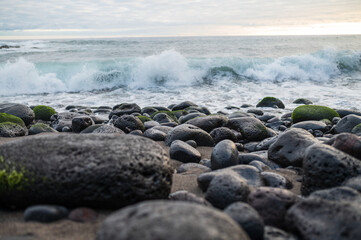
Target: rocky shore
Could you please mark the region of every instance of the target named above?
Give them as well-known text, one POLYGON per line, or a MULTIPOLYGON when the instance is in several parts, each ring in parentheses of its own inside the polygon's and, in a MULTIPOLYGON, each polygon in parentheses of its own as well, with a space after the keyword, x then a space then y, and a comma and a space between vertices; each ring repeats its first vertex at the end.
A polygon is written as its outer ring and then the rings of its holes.
POLYGON ((226 111, 211 113, 206 107, 187 101, 167 106, 148 106, 142 108, 135 103, 124 103, 113 106, 102 106, 95 108, 74 105, 57 112, 48 105, 28 106, 12 103, 0 103, 0 240, 11 239, 31 240, 36 239, 90 239, 105 240, 128 239, 278 239, 361 239, 361 127, 361 112, 316 105, 306 99, 297 99, 294 103, 300 105, 293 110, 280 115, 278 110, 286 108, 280 99, 272 97, 266 97, 254 105, 228 106, 226 111))

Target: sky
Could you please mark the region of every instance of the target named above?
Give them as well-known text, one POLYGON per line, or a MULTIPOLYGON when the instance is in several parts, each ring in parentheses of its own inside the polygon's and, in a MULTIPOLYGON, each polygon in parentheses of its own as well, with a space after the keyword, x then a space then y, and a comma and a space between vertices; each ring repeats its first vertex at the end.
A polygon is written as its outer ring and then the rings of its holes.
POLYGON ((102 0, 0 0, 0 39, 45 38, 84 38, 158 36, 201 36, 276 35, 307 35, 350 34, 361 34, 361 0, 206 0, 102 0))

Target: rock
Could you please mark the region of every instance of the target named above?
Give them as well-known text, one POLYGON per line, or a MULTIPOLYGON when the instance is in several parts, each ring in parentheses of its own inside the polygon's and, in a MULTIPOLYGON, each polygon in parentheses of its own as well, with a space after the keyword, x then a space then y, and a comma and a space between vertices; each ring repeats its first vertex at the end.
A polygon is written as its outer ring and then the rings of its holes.
POLYGON ((18 125, 24 128, 26 128, 24 121, 20 118, 16 116, 10 114, 4 113, 0 113, 0 123, 13 123, 18 125))
POLYGON ((29 135, 33 135, 46 132, 59 132, 57 131, 46 124, 42 123, 38 123, 33 125, 32 125, 29 130, 29 135))
POLYGON ((309 105, 313 104, 313 102, 307 99, 303 98, 299 98, 293 101, 294 104, 300 104, 309 105))
POLYGON ((185 201, 202 205, 212 207, 212 206, 209 202, 202 198, 197 196, 194 194, 184 190, 180 190, 169 195, 169 199, 172 200, 181 201, 185 201))
POLYGON ((267 138, 262 141, 255 146, 255 151, 268 150, 271 145, 277 141, 278 137, 279 136, 275 136, 273 137, 267 138))
POLYGON ((337 187, 323 190, 319 190, 312 193, 308 198, 317 198, 330 201, 334 201, 338 202, 345 201, 354 202, 358 201, 361 205, 361 195, 358 191, 346 186, 340 186, 342 187, 337 187))
POLYGON ((129 133, 134 130, 141 130, 142 132, 146 129, 140 119, 132 115, 123 115, 116 119, 115 123, 114 121, 114 126, 120 129, 126 133, 129 133))
POLYGON ((149 138, 155 141, 164 141, 165 139, 167 134, 159 130, 152 128, 149 129, 144 132, 144 136, 149 138))
POLYGON ((67 134, 56 134, 30 137, 6 143, 0 145, 0 172, 2 181, 0 191, 0 207, 22 207, 40 203, 57 204, 68 206, 102 206, 112 208, 124 206, 148 199, 168 198, 171 187, 171 180, 173 171, 169 164, 169 159, 163 149, 156 143, 146 138, 125 135, 67 134), (16 179, 15 183, 12 179, 16 179))
POLYGON ((263 240, 264 228, 264 224, 262 219, 259 215, 256 210, 252 208, 249 204, 241 202, 237 202, 230 204, 225 210, 224 208, 224 212, 228 215, 240 225, 243 230, 247 233, 252 240, 263 240))
POLYGON ((197 145, 200 146, 214 146, 214 142, 213 139, 208 133, 201 129, 192 125, 187 124, 183 124, 174 128, 170 131, 168 133, 165 140, 165 144, 169 146, 173 141, 178 140, 186 141, 188 140, 192 140, 196 141, 197 145))
POLYGON ((95 124, 91 117, 87 116, 77 116, 79 117, 75 117, 72 119, 72 123, 71 127, 73 131, 74 132, 79 133, 83 130, 90 126, 95 124))
POLYGON ((187 163, 180 165, 177 169, 177 173, 192 172, 193 172, 194 169, 198 169, 195 171, 203 173, 207 172, 211 172, 212 171, 211 168, 208 167, 201 164, 195 163, 187 163))
POLYGON ((0 137, 12 137, 25 136, 27 133, 27 129, 17 124, 10 122, 2 122, 4 123, 0 123, 0 137))
POLYGON ((306 148, 313 144, 319 141, 315 138, 307 131, 302 129, 295 128, 284 132, 278 138, 275 143, 270 146, 268 150, 268 158, 284 167, 289 166, 302 166, 302 164, 306 148))
POLYGON ((351 132, 356 135, 361 137, 361 123, 352 128, 351 132))
POLYGON ((258 187, 264 185, 263 181, 260 176, 259 171, 258 169, 252 166, 246 165, 239 165, 231 167, 230 167, 213 171, 208 173, 204 173, 198 176, 197 181, 200 188, 205 192, 208 188, 210 183, 213 179, 215 177, 219 175, 223 175, 226 174, 230 175, 234 175, 243 179, 246 181, 247 185, 254 187, 258 187))
POLYGON ((327 119, 331 121, 335 117, 339 117, 339 114, 334 110, 330 108, 324 106, 314 105, 303 105, 294 109, 293 113, 292 114, 292 119, 293 123, 297 123, 303 121, 311 120, 315 120, 318 121, 323 119, 327 119))
POLYGON ((330 146, 322 144, 315 144, 306 149, 303 164, 304 173, 301 190, 303 195, 308 195, 313 192, 319 190, 339 186, 346 180, 355 176, 361 174, 361 162, 357 159, 330 146))
POLYGON ((276 117, 275 115, 271 115, 267 113, 261 116, 258 116, 257 118, 262 121, 264 122, 268 122, 270 120, 275 118, 276 117))
POLYGON ((345 201, 330 201, 317 198, 307 198, 292 206, 287 213, 286 218, 287 226, 288 224, 290 230, 299 234, 302 239, 317 239, 321 240, 338 239, 346 240, 349 239, 361 239, 361 231, 360 227, 361 223, 361 208, 359 202, 353 203, 345 201))
POLYGON ((216 128, 211 131, 210 134, 216 143, 217 143, 223 140, 228 139, 234 142, 238 141, 237 140, 237 138, 235 135, 232 130, 226 127, 218 127, 220 128, 216 128))
POLYGON ((48 106, 42 105, 37 105, 33 110, 33 111, 35 115, 35 119, 40 120, 38 119, 45 121, 50 121, 51 116, 57 113, 56 112, 53 108, 52 108, 48 106))
POLYGON ((178 160, 185 163, 191 162, 198 163, 201 159, 201 155, 196 149, 192 147, 188 144, 180 140, 176 140, 171 143, 170 150, 170 157, 173 159, 178 160))
POLYGON ((277 228, 270 226, 265 226, 264 231, 264 236, 263 240, 296 240, 299 239, 286 232, 278 228, 277 228))
POLYGON ((81 223, 88 222, 94 222, 97 220, 98 214, 95 210, 88 208, 84 208, 77 208, 73 210, 69 213, 68 219, 69 219, 76 222, 83 222, 81 223))
POLYGON ((246 201, 248 196, 250 192, 250 189, 245 180, 235 174, 219 174, 213 178, 208 187, 205 195, 205 199, 211 203, 215 207, 222 209, 226 208, 229 205, 235 202, 240 201, 246 201))
POLYGON ((352 130, 356 125, 361 124, 361 116, 357 116, 357 115, 352 114, 344 117, 339 121, 338 122, 335 127, 335 132, 338 133, 349 132, 350 134, 352 130))
POLYGON ((255 106, 258 107, 265 107, 280 108, 284 109, 285 107, 283 103, 280 99, 273 97, 265 97, 255 106))
POLYGON ((347 133, 343 133, 336 135, 333 137, 328 141, 326 143, 332 146, 337 149, 338 149, 355 157, 361 160, 361 138, 360 138, 353 134, 347 133))
POLYGON ((5 113, 13 115, 23 120, 26 126, 33 122, 35 116, 33 110, 26 106, 21 104, 11 103, 1 103, 0 106, 0 113, 5 113))
POLYGON ((259 120, 253 117, 243 117, 241 118, 233 118, 229 120, 228 127, 233 129, 242 133, 243 137, 249 141, 260 141, 268 137, 269 137, 269 135, 266 126, 259 120))
POLYGON ((68 209, 62 206, 52 205, 37 205, 33 206, 27 207, 24 213, 24 220, 27 221, 33 221, 45 223, 48 223, 60 220, 66 218, 68 215, 68 209))
MULTIPOLYGON (((80 132, 80 134, 88 134, 92 133, 97 129, 103 126, 105 126, 105 124, 95 124, 91 125, 80 132)), ((113 127, 115 126, 112 125, 108 125, 113 127)), ((119 129, 118 129, 118 130, 122 131, 119 129)), ((64 130, 61 131, 64 132, 64 130)))
POLYGON ((207 132, 211 132, 213 129, 226 126, 228 122, 228 118, 224 116, 220 115, 208 115, 210 116, 200 117, 194 118, 188 121, 187 120, 187 124, 190 124, 198 127, 202 129, 207 132))
POLYGON ((271 161, 270 161, 266 158, 257 154, 253 153, 239 153, 238 160, 238 164, 248 164, 254 160, 259 161, 263 163, 272 169, 276 169, 280 167, 279 165, 271 161))
POLYGON ((205 166, 211 169, 211 160, 209 159, 203 159, 198 163, 205 166))
MULTIPOLYGON (((152 121, 153 123, 153 121, 150 117, 146 116, 135 116, 138 118, 142 121, 143 124, 146 122, 152 121)), ((156 122, 155 120, 154 122, 156 122)))
POLYGON ((299 128, 307 130, 312 129, 313 131, 318 130, 324 132, 328 130, 329 130, 328 126, 324 123, 320 121, 304 121, 297 123, 293 125, 292 124, 292 128, 299 128))
MULTIPOLYGON (((159 111, 157 108, 153 107, 145 107, 141 109, 141 113, 142 115, 144 114, 148 114, 149 116, 158 111, 159 111)), ((165 109, 168 111, 171 109, 165 109)))
POLYGON ((361 193, 361 176, 357 176, 352 178, 351 178, 345 181, 342 185, 356 190, 361 193))
POLYGON ((111 119, 113 115, 120 116, 125 115, 129 115, 133 113, 140 113, 141 111, 141 109, 137 104, 133 103, 124 103, 114 106, 112 111, 109 115, 109 119, 111 119))
POLYGON ((252 114, 247 113, 240 111, 236 111, 229 115, 228 116, 229 119, 236 118, 248 117, 252 117, 252 114))
POLYGON ((248 202, 260 215, 264 221, 265 224, 281 228, 283 229, 287 226, 285 223, 284 218, 288 209, 294 204, 298 201, 298 197, 293 193, 287 190, 283 189, 267 187, 260 187, 251 193, 248 198, 248 202))
POLYGON ((271 170, 271 168, 262 162, 260 161, 254 160, 250 162, 249 165, 252 166, 256 167, 260 172, 262 172, 266 170, 271 170))
POLYGON ((348 115, 352 114, 356 115, 361 116, 361 112, 359 111, 352 110, 348 109, 349 110, 341 109, 336 109, 336 111, 340 116, 340 118, 342 118, 348 115))
POLYGON ((83 116, 85 116, 77 113, 69 112, 61 112, 63 113, 58 113, 51 116, 51 122, 50 127, 60 132, 62 132, 63 127, 67 127, 71 128, 72 124, 72 120, 74 117, 83 116))
POLYGON ((152 128, 156 126, 160 126, 161 125, 157 122, 153 120, 151 121, 147 121, 143 123, 145 127, 146 130, 152 128))
POLYGON ((198 107, 198 105, 190 101, 186 101, 182 102, 173 106, 172 111, 181 110, 185 109, 189 107, 198 107))
POLYGON ((261 175, 264 182, 266 186, 277 188, 286 189, 290 189, 292 185, 290 183, 285 177, 275 173, 271 172, 261 172, 261 175))
POLYGON ((187 141, 186 142, 186 143, 194 148, 197 148, 197 143, 193 140, 189 140, 187 141))
POLYGON ((134 130, 128 133, 131 135, 140 136, 144 136, 143 132, 140 130, 134 130))
POLYGON ((262 110, 258 109, 249 109, 248 108, 247 113, 252 113, 256 115, 260 116, 264 115, 264 112, 262 110))
POLYGON ((97 240, 140 240, 154 240, 163 239, 182 240, 186 239, 195 240, 249 240, 247 234, 227 215, 215 209, 207 207, 197 204, 179 201, 148 201, 124 208, 112 214, 104 221, 97 234, 97 240))
POLYGON ((170 115, 169 117, 169 113, 170 113, 172 112, 167 113, 163 112, 158 112, 151 118, 155 121, 161 124, 162 123, 177 122, 177 120, 175 116, 174 115, 174 120, 170 115))
POLYGON ((202 117, 207 116, 204 113, 196 112, 192 113, 190 113, 186 115, 182 116, 179 118, 179 122, 182 124, 185 123, 190 120, 198 117, 202 117))
POLYGON ((236 165, 238 162, 238 151, 236 145, 230 140, 225 139, 227 140, 223 140, 216 145, 213 150, 211 156, 211 165, 213 170, 224 168, 236 165))
POLYGON ((124 132, 118 128, 114 127, 113 125, 103 125, 95 129, 92 133, 95 134, 114 134, 112 133, 124 134, 124 132))

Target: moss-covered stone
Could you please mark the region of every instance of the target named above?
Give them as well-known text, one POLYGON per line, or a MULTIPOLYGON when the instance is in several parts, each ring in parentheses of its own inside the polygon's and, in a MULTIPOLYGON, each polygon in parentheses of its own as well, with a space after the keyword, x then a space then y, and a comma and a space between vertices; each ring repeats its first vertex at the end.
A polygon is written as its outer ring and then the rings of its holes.
POLYGON ((25 125, 24 121, 20 118, 10 114, 4 113, 0 113, 0 123, 10 122, 13 123, 17 124, 23 127, 25 127, 25 125))
POLYGON ((2 156, 0 156, 0 193, 6 193, 11 191, 16 190, 20 191, 25 189, 31 182, 27 176, 26 178, 26 173, 24 169, 17 170, 15 166, 10 166, 7 164, 2 156))
POLYGON ((317 120, 327 119, 331 121, 335 117, 340 117, 338 113, 334 110, 325 106, 313 105, 303 105, 294 109, 293 113, 292 114, 292 119, 293 123, 310 120, 317 120))
POLYGON ((142 121, 142 123, 149 121, 153 121, 152 120, 150 117, 144 116, 135 116, 138 118, 142 121))
POLYGON ((157 115, 159 113, 164 113, 168 115, 174 122, 178 122, 178 120, 175 114, 171 111, 160 111, 156 112, 150 115, 152 116, 149 116, 153 119, 155 115, 157 115))
POLYGON ((56 114, 56 112, 53 108, 43 105, 37 105, 33 110, 35 114, 35 119, 40 120, 46 121, 50 121, 50 117, 55 114, 56 114))
POLYGON ((321 119, 323 120, 319 120, 327 125, 332 125, 332 121, 331 121, 328 119, 321 119))
POLYGON ((354 127, 353 128, 351 132, 354 134, 359 135, 357 136, 361 136, 361 124, 359 124, 354 127))
POLYGON ((22 136, 26 135, 27 131, 26 127, 21 126, 18 124, 11 122, 3 122, 1 123, 0 124, 0 137, 15 137, 22 136))
POLYGON ((29 130, 29 135, 40 134, 38 133, 49 132, 57 132, 57 131, 46 124, 42 123, 38 123, 33 125, 32 125, 29 130))
POLYGON ((172 112, 177 118, 178 119, 182 116, 184 116, 188 114, 188 111, 184 110, 175 110, 177 111, 172 111, 172 112))
POLYGON ((284 109, 285 107, 283 103, 280 99, 273 97, 266 97, 262 99, 256 106, 257 107, 273 107, 278 106, 276 107, 280 108, 284 109))

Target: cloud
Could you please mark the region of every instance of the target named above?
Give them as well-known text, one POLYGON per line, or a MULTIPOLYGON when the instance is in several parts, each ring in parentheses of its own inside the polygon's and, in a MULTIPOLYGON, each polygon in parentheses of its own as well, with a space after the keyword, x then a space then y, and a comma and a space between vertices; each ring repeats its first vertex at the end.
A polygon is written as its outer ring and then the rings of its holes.
POLYGON ((226 0, 222 1, 216 0, 185 0, 181 1, 163 0, 76 0, 64 0, 60 1, 50 0, 16 0, 8 1, 0 0, 0 31, 36 29, 92 29, 97 30, 114 29, 131 34, 140 34, 153 31, 153 35, 172 33, 176 31, 190 32, 194 35, 203 28, 219 28, 223 26, 236 28, 303 25, 312 24, 324 24, 340 22, 361 22, 361 1, 357 0, 321 0, 317 1, 311 0, 296 1, 286 0, 226 0))

